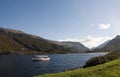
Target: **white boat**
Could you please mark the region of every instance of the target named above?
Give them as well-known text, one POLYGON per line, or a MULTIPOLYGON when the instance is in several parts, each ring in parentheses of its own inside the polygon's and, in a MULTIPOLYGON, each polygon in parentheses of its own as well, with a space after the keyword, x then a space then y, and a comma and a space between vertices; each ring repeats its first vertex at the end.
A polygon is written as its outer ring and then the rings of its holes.
POLYGON ((41 55, 36 55, 32 57, 32 60, 35 61, 44 61, 49 60, 51 59, 47 56, 41 55))

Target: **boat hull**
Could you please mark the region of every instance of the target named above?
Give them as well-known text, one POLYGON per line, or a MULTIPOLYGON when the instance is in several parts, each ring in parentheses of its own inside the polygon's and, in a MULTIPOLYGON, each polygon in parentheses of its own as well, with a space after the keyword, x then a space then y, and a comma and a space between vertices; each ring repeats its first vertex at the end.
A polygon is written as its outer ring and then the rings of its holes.
POLYGON ((50 60, 50 58, 32 58, 33 61, 45 61, 50 60))

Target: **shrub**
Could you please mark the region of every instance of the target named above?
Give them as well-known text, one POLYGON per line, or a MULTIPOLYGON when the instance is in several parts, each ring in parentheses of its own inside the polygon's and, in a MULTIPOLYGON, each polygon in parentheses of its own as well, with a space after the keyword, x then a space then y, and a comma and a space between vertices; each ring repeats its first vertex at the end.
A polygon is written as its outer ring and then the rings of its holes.
POLYGON ((120 51, 113 51, 115 52, 111 52, 103 56, 95 57, 92 58, 88 60, 84 66, 84 67, 93 66, 100 64, 102 64, 106 62, 107 62, 120 58, 120 51))

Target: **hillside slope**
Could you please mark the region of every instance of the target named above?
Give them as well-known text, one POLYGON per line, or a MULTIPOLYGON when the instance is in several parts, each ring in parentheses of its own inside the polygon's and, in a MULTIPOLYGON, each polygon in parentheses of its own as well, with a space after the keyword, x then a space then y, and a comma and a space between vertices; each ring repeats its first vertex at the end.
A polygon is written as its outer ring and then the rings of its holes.
POLYGON ((53 43, 60 45, 66 48, 72 52, 76 52, 80 53, 81 52, 85 52, 89 50, 89 48, 85 47, 82 43, 78 42, 74 42, 66 41, 61 42, 53 41, 53 43))
POLYGON ((106 46, 111 40, 108 40, 106 41, 102 44, 95 48, 100 49, 106 46))
MULTIPOLYGON (((62 45, 57 44, 43 38, 39 37, 35 35, 33 35, 17 30, 10 29, 4 28, 0 28, 0 54, 44 54, 59 53, 75 53, 79 51, 80 52, 81 50, 80 49, 78 50, 73 50, 69 48, 62 45)), ((82 49, 84 47, 80 48, 82 49)), ((72 46, 74 47, 73 44, 72 46)))
POLYGON ((112 50, 110 51, 120 50, 120 35, 117 35, 115 38, 110 41, 108 41, 110 42, 103 47, 103 48, 109 51, 112 50))
POLYGON ((89 50, 89 49, 79 42, 61 42, 63 46, 74 52, 85 52, 89 50))
POLYGON ((94 52, 108 52, 120 50, 120 35, 117 35, 116 37, 111 40, 109 40, 104 43, 98 47, 91 51, 94 52))

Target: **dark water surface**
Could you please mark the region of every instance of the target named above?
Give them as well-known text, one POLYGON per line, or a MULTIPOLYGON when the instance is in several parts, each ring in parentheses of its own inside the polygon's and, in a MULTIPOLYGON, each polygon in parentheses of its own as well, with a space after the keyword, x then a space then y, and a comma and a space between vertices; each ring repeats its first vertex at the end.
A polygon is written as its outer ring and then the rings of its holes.
POLYGON ((18 55, 0 55, 0 77, 34 77, 32 76, 48 73, 53 73, 67 70, 72 69, 78 68, 83 66, 87 60, 91 58, 92 57, 103 55, 107 54, 105 53, 79 53, 75 54, 54 54, 48 55, 51 59, 48 61, 43 61, 33 62, 32 59, 32 55, 26 55, 22 56, 18 55))

